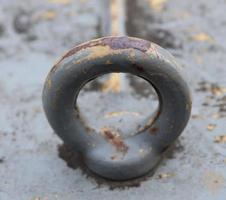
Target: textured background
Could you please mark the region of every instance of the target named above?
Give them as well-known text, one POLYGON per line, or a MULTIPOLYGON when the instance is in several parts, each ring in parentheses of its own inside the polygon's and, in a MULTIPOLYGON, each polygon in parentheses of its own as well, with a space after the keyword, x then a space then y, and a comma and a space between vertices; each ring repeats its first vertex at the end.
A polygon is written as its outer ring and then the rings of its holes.
MULTIPOLYGON (((15 1, 0 0, 0 130, 0 200, 30 200, 113 199, 169 199, 173 200, 186 199, 195 199, 202 200, 207 199, 222 200, 226 199, 226 133, 226 58, 225 54, 226 48, 226 0, 192 0, 187 1, 175 0, 127 0, 128 5, 127 16, 127 35, 140 37, 156 42, 171 52, 184 67, 186 72, 193 95, 193 105, 192 116, 188 126, 176 144, 175 149, 161 164, 153 176, 147 178, 135 187, 128 187, 111 189, 112 183, 98 184, 93 177, 87 178, 80 168, 72 169, 58 155, 58 145, 62 143, 49 126, 42 110, 41 93, 45 78, 52 65, 59 56, 73 46, 79 43, 102 35, 103 14, 106 13, 105 1, 89 0, 47 0, 43 1, 33 0, 15 1)), ((111 93, 102 93, 95 88, 81 94, 79 103, 91 125, 97 128, 104 123, 114 123, 119 127, 128 130, 133 128, 126 121, 139 123, 147 113, 143 113, 153 100, 149 110, 152 112, 156 103, 151 91, 144 83, 134 78, 136 83, 131 83, 126 91, 122 91, 116 95, 111 93), (141 118, 134 118, 130 116, 117 116, 113 118, 102 119, 101 115, 122 109, 140 113, 141 118), (93 102, 86 105, 92 96, 93 102), (140 95, 136 91, 147 91, 140 95), (98 99, 104 102, 98 104, 98 99), (111 103, 114 96, 115 102, 111 103)))

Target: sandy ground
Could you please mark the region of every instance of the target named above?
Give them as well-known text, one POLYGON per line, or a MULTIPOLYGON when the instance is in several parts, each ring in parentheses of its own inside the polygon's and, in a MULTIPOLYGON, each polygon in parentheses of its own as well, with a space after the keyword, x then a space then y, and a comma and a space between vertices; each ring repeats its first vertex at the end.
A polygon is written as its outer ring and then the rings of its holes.
MULTIPOLYGON (((80 168, 74 169, 69 167, 58 155, 58 145, 62 143, 49 126, 42 110, 41 93, 46 75, 57 58, 64 52, 76 44, 94 38, 101 36, 101 25, 103 6, 99 0, 49 0, 44 1, 32 0, 16 1, 0 0, 0 131, 0 200, 41 200, 58 199, 62 200, 81 199, 170 199, 174 200, 185 199, 193 199, 202 200, 207 199, 224 200, 226 195, 226 142, 224 138, 226 134, 226 71, 225 62, 226 41, 225 37, 226 27, 226 2, 222 0, 213 1, 207 0, 188 1, 174 0, 162 1, 146 0, 138 1, 128 0, 129 8, 128 12, 127 29, 128 34, 154 41, 170 51, 184 67, 193 96, 193 107, 191 120, 177 143, 174 152, 165 159, 152 177, 147 178, 135 187, 117 188, 110 190, 111 186, 107 183, 99 185, 92 177, 87 178, 80 168)), ((91 116, 101 116, 101 112, 106 114, 116 109, 126 109, 146 115, 143 108, 148 108, 150 99, 154 102, 153 95, 135 96, 137 91, 133 82, 133 86, 129 93, 123 92, 114 96, 117 100, 112 108, 108 106, 111 102, 111 95, 104 94, 102 98, 103 104, 98 104, 99 92, 95 90, 90 90, 81 96, 80 105, 87 114, 87 119, 91 116), (94 103, 88 105, 84 102, 89 101, 91 96, 94 103), (139 104, 143 105, 134 110, 133 105, 139 104), (119 104, 122 99, 125 103, 119 104)), ((124 123, 117 123, 121 118, 114 118, 107 121, 127 130, 134 129, 126 123, 126 117, 124 123)), ((90 124, 98 129, 103 122, 101 117, 90 120, 90 124)), ((140 123, 141 119, 129 119, 140 123)), ((156 106, 152 105, 151 110, 156 106)))

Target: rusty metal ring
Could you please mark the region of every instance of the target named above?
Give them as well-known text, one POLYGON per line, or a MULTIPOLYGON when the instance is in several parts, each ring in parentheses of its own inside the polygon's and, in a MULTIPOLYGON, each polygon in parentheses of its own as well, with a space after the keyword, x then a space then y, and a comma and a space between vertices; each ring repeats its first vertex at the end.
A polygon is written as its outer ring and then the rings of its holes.
POLYGON ((91 41, 75 47, 65 54, 57 64, 52 69, 47 78, 43 92, 43 103, 45 112, 49 122, 56 133, 68 144, 83 155, 86 165, 94 172, 106 178, 117 180, 125 180, 141 176, 153 169, 160 159, 163 152, 181 133, 189 120, 191 108, 191 100, 188 86, 181 74, 180 69, 168 52, 157 45, 141 39, 126 37, 107 37, 91 41), (101 75, 113 72, 120 72, 129 73, 144 78, 155 88, 158 95, 160 104, 158 114, 153 122, 143 130, 132 137, 126 138, 121 138, 113 133, 105 132, 105 136, 86 127, 79 114, 76 104, 76 100, 80 90, 89 81, 101 75), (110 142, 106 142, 106 136, 110 137, 110 142))

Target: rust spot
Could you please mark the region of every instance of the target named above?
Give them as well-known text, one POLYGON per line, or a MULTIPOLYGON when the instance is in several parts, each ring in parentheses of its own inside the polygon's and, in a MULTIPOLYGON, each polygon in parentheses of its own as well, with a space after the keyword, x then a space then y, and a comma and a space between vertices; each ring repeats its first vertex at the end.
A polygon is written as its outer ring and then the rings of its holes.
POLYGON ((63 55, 61 59, 54 65, 54 67, 59 63, 65 58, 70 56, 83 49, 85 49, 89 47, 100 46, 108 46, 112 49, 114 50, 125 49, 130 49, 128 48, 136 49, 140 51, 144 52, 148 51, 151 45, 150 42, 149 42, 145 40, 134 38, 124 36, 122 37, 107 37, 90 41, 77 46, 68 51, 67 53, 63 55))
MULTIPOLYGON (((124 36, 122 37, 106 37, 99 39, 89 41, 80 45, 74 47, 63 55, 60 59, 56 62, 51 70, 51 72, 55 72, 58 67, 58 64, 64 59, 68 57, 73 55, 79 51, 90 47, 101 46, 106 46, 113 50, 114 50, 135 49, 145 53, 145 52, 150 53, 150 51, 153 52, 153 49, 157 55, 156 49, 152 47, 152 46, 150 42, 141 39, 124 36)), ((135 53, 133 53, 129 55, 131 56, 135 56, 135 53)))
POLYGON ((84 56, 78 60, 73 62, 76 64, 79 64, 84 61, 94 60, 98 58, 102 58, 107 56, 110 55, 116 54, 120 54, 123 50, 113 50, 108 46, 99 46, 101 45, 97 46, 91 47, 89 49, 89 54, 85 56, 84 56))
POLYGON ((139 72, 143 72, 144 70, 145 69, 141 66, 136 64, 133 64, 133 68, 134 66, 139 72))
POLYGON ((125 153, 128 151, 128 146, 124 143, 123 139, 117 131, 107 128, 102 128, 101 132, 105 139, 111 143, 116 149, 117 151, 125 153))
POLYGON ((151 127, 150 129, 150 133, 154 135, 155 135, 158 130, 158 128, 156 127, 151 127))
POLYGON ((65 54, 63 56, 59 62, 58 63, 64 59, 65 58, 70 56, 83 49, 87 49, 85 48, 96 46, 101 44, 100 41, 96 40, 92 40, 92 41, 84 43, 80 45, 76 46, 70 50, 65 54))

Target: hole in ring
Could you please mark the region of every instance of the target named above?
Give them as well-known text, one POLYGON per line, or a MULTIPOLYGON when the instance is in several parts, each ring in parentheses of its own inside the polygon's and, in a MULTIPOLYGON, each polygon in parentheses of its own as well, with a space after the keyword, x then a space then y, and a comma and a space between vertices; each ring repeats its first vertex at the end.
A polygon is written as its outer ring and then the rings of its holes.
POLYGON ((151 119, 154 119, 159 107, 159 101, 158 96, 154 88, 146 80, 134 75, 126 73, 111 73, 100 76, 86 84, 81 90, 77 99, 77 104, 82 118, 85 125, 99 133, 104 129, 108 129, 112 131, 116 131, 118 133, 124 138, 126 138, 134 135, 145 128, 146 126, 150 124, 151 119))

